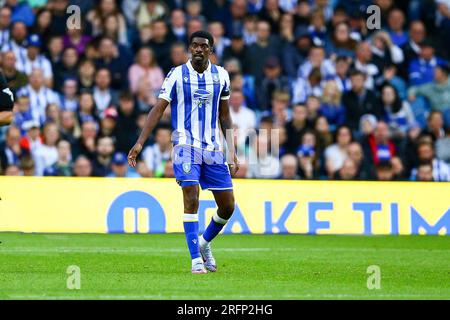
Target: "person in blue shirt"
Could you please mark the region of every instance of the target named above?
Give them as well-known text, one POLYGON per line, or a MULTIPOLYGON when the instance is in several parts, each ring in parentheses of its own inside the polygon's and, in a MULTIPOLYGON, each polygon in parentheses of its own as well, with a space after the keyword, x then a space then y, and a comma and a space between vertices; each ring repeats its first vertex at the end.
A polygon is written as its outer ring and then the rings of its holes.
POLYGON ((139 174, 135 172, 128 169, 128 163, 127 156, 122 152, 118 152, 113 155, 111 169, 112 169, 112 173, 111 173, 106 177, 118 177, 135 178, 139 178, 140 176, 139 174))
POLYGON ((27 1, 15 0, 6 0, 6 5, 11 8, 12 12, 11 21, 13 22, 17 21, 21 21, 25 23, 27 27, 31 27, 34 23, 35 19, 35 15, 27 1))
POLYGON ((435 56, 435 50, 433 44, 428 40, 424 40, 420 45, 421 51, 419 57, 416 59, 412 60, 409 66, 409 83, 411 86, 415 86, 432 82, 434 78, 434 73, 436 66, 445 64, 445 61, 435 56))

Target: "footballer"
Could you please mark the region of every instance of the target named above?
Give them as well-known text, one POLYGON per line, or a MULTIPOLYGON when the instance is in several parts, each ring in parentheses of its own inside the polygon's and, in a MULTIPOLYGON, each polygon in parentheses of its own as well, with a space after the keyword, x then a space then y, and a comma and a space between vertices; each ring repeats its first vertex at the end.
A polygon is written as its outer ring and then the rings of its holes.
POLYGON ((217 271, 217 265, 211 250, 211 241, 218 235, 233 213, 235 204, 233 191, 232 178, 239 168, 233 140, 224 141, 224 137, 233 137, 231 120, 228 101, 230 94, 230 78, 225 69, 210 62, 209 58, 213 48, 213 38, 209 32, 197 31, 190 36, 189 43, 190 59, 184 64, 172 69, 167 76, 162 86, 157 102, 149 113, 142 131, 136 143, 129 152, 128 161, 132 167, 136 167, 136 159, 144 144, 162 116, 165 109, 170 103, 171 107, 173 154, 173 165, 175 177, 183 192, 184 210, 183 221, 186 239, 192 262, 192 273, 197 274, 217 271), (199 187, 212 191, 218 208, 204 233, 199 237, 198 228, 199 187), (232 162, 228 165, 227 158, 232 162))

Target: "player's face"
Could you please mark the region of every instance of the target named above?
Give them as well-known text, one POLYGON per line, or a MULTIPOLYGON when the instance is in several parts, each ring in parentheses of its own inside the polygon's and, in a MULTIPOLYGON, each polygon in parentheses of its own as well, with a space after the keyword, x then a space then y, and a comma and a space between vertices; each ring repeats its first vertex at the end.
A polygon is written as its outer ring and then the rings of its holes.
POLYGON ((192 41, 190 47, 190 52, 192 56, 192 59, 195 63, 200 64, 206 63, 207 59, 208 60, 211 53, 211 47, 209 43, 209 40, 204 38, 195 37, 192 41))

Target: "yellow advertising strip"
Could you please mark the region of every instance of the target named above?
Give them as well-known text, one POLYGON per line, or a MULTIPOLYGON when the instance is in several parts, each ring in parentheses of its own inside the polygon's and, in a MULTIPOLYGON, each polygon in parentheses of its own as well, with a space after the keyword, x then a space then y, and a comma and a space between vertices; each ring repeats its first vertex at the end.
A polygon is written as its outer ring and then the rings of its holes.
MULTIPOLYGON (((234 215, 224 229, 223 233, 252 233, 353 234, 375 235, 388 234, 429 234, 450 235, 450 183, 374 182, 241 180, 233 180, 236 204, 234 215)), ((0 231, 78 233, 150 233, 183 232, 183 211, 181 190, 173 179, 68 178, 56 177, 0 177, 0 231)), ((211 191, 201 191, 199 210, 199 228, 203 231, 216 208, 211 191)))

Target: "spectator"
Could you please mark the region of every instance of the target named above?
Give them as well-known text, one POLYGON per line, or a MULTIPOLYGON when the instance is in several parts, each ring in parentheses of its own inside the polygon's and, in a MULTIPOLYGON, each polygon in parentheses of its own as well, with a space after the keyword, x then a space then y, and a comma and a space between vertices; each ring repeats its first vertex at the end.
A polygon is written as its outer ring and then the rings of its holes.
POLYGON ((166 125, 162 125, 157 128, 155 135, 155 142, 152 146, 148 146, 143 150, 142 157, 144 162, 146 166, 149 171, 149 176, 156 177, 163 177, 166 163, 171 158, 172 148, 171 138, 172 136, 172 132, 170 127, 166 125))
POLYGON ((45 110, 48 105, 54 103, 58 105, 60 104, 58 96, 55 92, 45 85, 44 80, 44 75, 41 69, 33 69, 29 77, 29 84, 26 86, 19 89, 17 95, 28 95, 30 99, 30 107, 32 114, 34 120, 39 121, 42 125, 45 121, 45 110))
POLYGON ((435 70, 437 66, 445 64, 445 61, 435 56, 435 50, 433 45, 429 39, 425 39, 420 45, 420 53, 418 58, 414 59, 410 62, 408 71, 409 77, 409 84, 413 86, 417 86, 433 82, 432 81, 435 76, 435 70))
POLYGON ((60 140, 57 145, 57 160, 52 166, 48 167, 44 170, 44 176, 63 176, 67 177, 73 175, 72 161, 71 154, 71 146, 69 142, 65 140, 60 140))
POLYGON ((112 166, 111 164, 112 172, 106 177, 118 177, 137 178, 141 176, 138 173, 131 171, 128 168, 128 164, 126 156, 126 154, 122 153, 115 153, 112 159, 112 166))
POLYGON ((342 167, 335 173, 333 178, 336 180, 358 180, 358 169, 356 165, 353 160, 349 159, 346 159, 343 163, 342 167))
POLYGON ((21 87, 28 85, 28 78, 26 74, 22 72, 18 71, 15 65, 16 63, 16 59, 15 55, 13 51, 7 51, 2 54, 1 62, 3 72, 5 76, 8 86, 14 94, 21 87))
POLYGON ((91 22, 92 28, 92 35, 97 36, 103 33, 104 29, 103 21, 105 21, 108 16, 112 15, 116 17, 118 21, 120 33, 126 33, 126 24, 124 16, 120 12, 115 1, 113 0, 101 0, 97 2, 97 6, 93 9, 88 12, 86 16, 87 21, 91 22))
POLYGON ((281 174, 279 178, 279 179, 288 180, 297 180, 300 178, 297 173, 298 169, 298 165, 297 158, 294 156, 290 154, 285 154, 281 159, 281 174))
POLYGON ((56 91, 61 91, 64 81, 69 78, 77 79, 78 69, 78 55, 76 49, 71 47, 63 49, 61 60, 55 65, 55 76, 54 87, 56 91))
POLYGON ((399 47, 401 47, 407 43, 409 38, 407 33, 404 30, 405 22, 406 22, 404 13, 398 8, 395 8, 389 12, 388 17, 389 35, 392 40, 393 44, 399 47))
POLYGON ((189 44, 188 43, 187 31, 186 24, 186 16, 183 10, 179 9, 176 9, 171 12, 170 27, 170 32, 172 37, 177 41, 182 43, 185 45, 189 44))
POLYGON ((149 42, 144 44, 149 46, 155 52, 156 60, 159 66, 164 69, 168 69, 171 67, 170 62, 170 51, 173 41, 170 37, 167 25, 164 20, 157 20, 152 23, 152 37, 149 42))
POLYGON ((286 151, 292 154, 296 154, 298 148, 300 144, 300 139, 302 135, 306 132, 306 130, 310 128, 310 125, 307 120, 308 112, 305 106, 301 104, 297 104, 293 106, 292 118, 293 119, 286 123, 285 127, 287 135, 286 151))
POLYGON ((347 159, 352 160, 355 165, 357 169, 356 178, 360 180, 370 180, 372 176, 372 169, 364 157, 363 149, 360 143, 356 142, 351 142, 347 148, 347 159))
POLYGON ((417 168, 417 174, 416 181, 429 182, 430 182, 434 181, 433 166, 430 162, 422 162, 424 163, 420 163, 417 168))
MULTIPOLYGON (((419 163, 426 162, 432 165, 432 172, 433 180, 439 182, 443 181, 447 182, 450 181, 450 166, 443 161, 435 157, 435 150, 433 144, 429 141, 424 140, 418 143, 417 152, 419 163)), ((414 168, 411 173, 411 180, 416 180, 418 176, 418 168, 414 168)))
POLYGON ((68 110, 74 112, 78 111, 79 105, 78 97, 77 93, 78 89, 78 84, 76 78, 68 78, 64 80, 62 90, 62 94, 60 95, 61 107, 62 110, 68 110))
POLYGON ((391 181, 395 180, 395 175, 392 164, 390 161, 382 161, 377 164, 375 168, 376 174, 376 179, 379 181, 391 181))
POLYGON ((4 46, 3 45, 9 41, 10 35, 11 18, 12 14, 11 8, 7 6, 3 6, 0 10, 0 48, 4 46))
POLYGON ((357 45, 357 41, 350 37, 350 28, 347 22, 342 22, 338 23, 335 27, 332 37, 325 44, 326 51, 328 55, 335 55, 335 57, 339 56, 346 57, 354 57, 355 53, 355 49, 357 45))
POLYGON ((337 128, 335 136, 335 143, 327 147, 325 151, 326 170, 329 177, 332 177, 336 171, 338 171, 342 166, 345 160, 348 156, 347 151, 348 147, 352 141, 352 136, 350 128, 346 126, 342 126, 337 128))
POLYGON ((398 95, 397 91, 393 86, 389 84, 385 84, 381 89, 381 104, 384 110, 384 119, 389 126, 391 132, 393 137, 398 138, 402 138, 406 136, 408 131, 411 127, 415 125, 415 118, 410 106, 407 101, 401 101, 398 95))
POLYGON ((156 0, 147 0, 143 2, 142 1, 139 7, 136 16, 136 22, 138 29, 144 25, 150 24, 156 20, 162 18, 166 13, 165 9, 162 4, 161 4, 156 0))
POLYGON ((259 109, 263 110, 267 110, 270 106, 270 101, 272 97, 274 92, 279 91, 290 91, 290 84, 288 78, 281 74, 281 66, 277 57, 271 57, 264 63, 264 76, 261 82, 260 90, 257 91, 258 103, 259 109))
POLYGON ((72 151, 75 159, 80 155, 84 155, 90 159, 94 159, 96 148, 96 139, 98 131, 98 124, 94 120, 90 120, 82 123, 81 130, 81 134, 76 143, 72 151))
POLYGON ((24 22, 27 27, 31 27, 33 25, 35 18, 35 16, 32 10, 32 9, 26 1, 14 0, 6 0, 6 5, 11 8, 12 12, 11 20, 14 22, 15 21, 20 21, 24 22))
POLYGON ((249 131, 256 129, 256 116, 254 111, 248 108, 244 105, 245 97, 241 91, 232 90, 229 102, 230 108, 230 113, 233 124, 236 126, 238 139, 237 144, 238 148, 243 148, 246 141, 246 137, 249 135, 249 131))
POLYGON ((73 173, 75 177, 90 177, 92 174, 92 165, 88 158, 83 155, 79 155, 81 156, 78 156, 74 164, 74 168, 73 173))
POLYGON ((109 70, 105 68, 100 68, 102 69, 97 70, 95 77, 95 85, 93 89, 93 96, 97 111, 98 115, 102 115, 102 114, 109 106, 113 105, 117 105, 118 95, 116 91, 111 88, 111 74, 109 70))
POLYGON ((76 143, 77 138, 79 138, 80 134, 80 129, 78 121, 74 112, 69 110, 64 110, 66 111, 61 111, 60 116, 60 133, 61 139, 68 141, 71 145, 75 143, 76 143))
POLYGON ((20 168, 19 166, 22 175, 25 176, 35 176, 35 163, 32 157, 30 156, 26 156, 22 158, 20 162, 20 168))
POLYGON ((414 86, 410 88, 408 93, 410 101, 415 102, 417 96, 422 96, 426 98, 429 102, 432 110, 439 110, 443 112, 450 109, 450 79, 449 81, 450 65, 439 65, 435 67, 434 75, 434 79, 432 83, 423 84, 419 86, 414 86))
POLYGON ((156 102, 158 94, 164 80, 164 76, 161 68, 157 64, 153 50, 147 47, 143 47, 138 52, 136 56, 136 62, 129 69, 128 77, 130 85, 130 89, 133 94, 136 94, 141 86, 145 87, 145 91, 149 92, 146 103, 153 106, 156 102))
POLYGON ((80 61, 78 71, 78 77, 77 77, 79 82, 78 85, 80 91, 85 90, 92 90, 94 86, 96 69, 94 64, 92 60, 87 59, 83 59, 85 60, 80 61))
POLYGON ((59 134, 57 125, 53 123, 47 123, 43 128, 43 143, 34 150, 32 154, 35 164, 36 175, 41 176, 43 175, 46 168, 50 167, 56 163, 58 159, 58 151, 56 146, 59 139, 59 134))
POLYGON ((309 76, 314 68, 319 68, 321 76, 324 79, 332 77, 336 74, 336 71, 333 63, 330 59, 326 59, 326 53, 324 48, 320 46, 316 46, 311 48, 307 59, 300 67, 298 72, 298 76, 305 79, 309 76))
POLYGON ((281 167, 279 159, 273 155, 270 151, 270 141, 266 134, 259 134, 254 141, 253 145, 251 147, 249 161, 249 165, 247 174, 247 178, 276 178, 280 175, 281 171, 281 167))
POLYGON ((370 90, 374 89, 375 85, 375 78, 379 75, 380 71, 378 67, 373 62, 373 58, 372 49, 370 43, 366 42, 360 42, 356 48, 356 55, 354 63, 353 68, 359 71, 365 75, 365 87, 370 90))
POLYGON ((373 134, 369 135, 363 143, 363 147, 365 148, 365 158, 369 160, 376 166, 380 162, 386 161, 390 161, 392 157, 396 155, 396 149, 394 144, 391 139, 388 125, 384 121, 379 121, 377 124, 373 134))
POLYGON ((113 139, 109 137, 106 136, 99 138, 97 142, 95 157, 92 162, 92 168, 93 166, 92 174, 93 176, 102 177, 108 176, 111 172, 111 165, 112 157, 114 152, 114 148, 113 139))
POLYGON ((341 98, 342 94, 335 80, 329 80, 324 84, 323 94, 321 98, 321 103, 319 111, 319 114, 325 116, 329 123, 332 131, 337 127, 345 123, 345 109, 341 102, 341 98))
POLYGON ((122 92, 119 98, 119 106, 117 123, 116 130, 116 150, 123 152, 128 152, 134 144, 137 139, 139 134, 137 124, 136 124, 138 113, 133 96, 128 92, 122 92))
POLYGON ((300 179, 310 180, 318 177, 316 161, 316 153, 312 144, 302 142, 297 152, 298 161, 299 165, 298 175, 300 176, 300 179))
POLYGON ((7 167, 11 165, 18 166, 20 165, 20 159, 28 153, 20 146, 20 142, 21 136, 19 128, 13 126, 9 126, 6 132, 6 136, 5 143, 0 146, 0 163, 4 171, 6 171, 7 167))
POLYGON ((373 91, 365 88, 364 84, 366 77, 361 71, 355 70, 351 73, 351 83, 352 89, 343 95, 342 102, 346 110, 346 124, 353 130, 357 130, 361 116, 365 114, 371 114, 380 119, 383 113, 381 108, 373 91))
POLYGON ((83 29, 81 25, 81 28, 71 28, 67 30, 67 34, 63 37, 63 44, 64 48, 70 48, 68 47, 74 48, 77 52, 78 56, 84 53, 86 49, 87 45, 91 39, 90 36, 83 34, 83 29))

